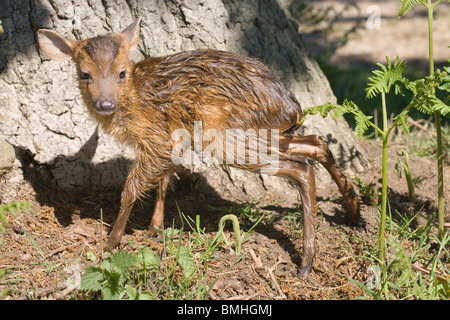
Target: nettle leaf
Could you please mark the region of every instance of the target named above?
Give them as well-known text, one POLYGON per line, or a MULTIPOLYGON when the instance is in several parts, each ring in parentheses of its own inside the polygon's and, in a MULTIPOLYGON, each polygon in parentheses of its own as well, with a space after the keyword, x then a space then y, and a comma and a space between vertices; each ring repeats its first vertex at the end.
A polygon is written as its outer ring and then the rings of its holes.
POLYGON ((85 269, 81 279, 80 287, 82 290, 95 291, 99 291, 101 290, 103 286, 102 284, 105 279, 104 276, 102 268, 92 266, 85 269))
POLYGON ((117 283, 121 285, 126 281, 130 268, 134 267, 138 262, 138 258, 134 254, 124 251, 119 251, 112 255, 110 259, 112 268, 111 272, 120 276, 117 279, 117 283))
POLYGON ((136 299, 137 300, 154 300, 158 299, 154 296, 154 294, 150 292, 143 292, 139 294, 138 295, 136 299))
POLYGON ((128 296, 130 300, 136 300, 138 295, 137 290, 134 286, 128 285, 126 285, 125 288, 126 293, 128 296))
POLYGON ((124 251, 118 251, 118 252, 112 255, 110 261, 111 259, 111 264, 116 268, 117 268, 121 271, 126 272, 130 268, 136 264, 138 260, 136 256, 134 254, 124 251))
POLYGON ((109 258, 104 260, 103 260, 100 267, 104 270, 111 271, 112 271, 113 267, 113 265, 111 263, 111 259, 109 258))
POLYGON ((137 256, 139 260, 138 259, 137 267, 140 269, 150 270, 158 268, 160 265, 161 261, 159 256, 151 252, 148 248, 145 248, 141 250, 137 256))
POLYGON ((126 293, 120 285, 119 286, 121 276, 117 273, 110 273, 108 279, 108 280, 102 287, 102 291, 103 299, 106 300, 118 300, 126 293))
POLYGON ((387 65, 385 66, 380 63, 376 63, 381 69, 372 71, 373 74, 374 75, 368 78, 368 86, 366 89, 366 98, 373 98, 378 94, 383 92, 388 94, 393 86, 396 94, 403 94, 402 90, 404 86, 410 83, 404 78, 402 74, 405 67, 406 67, 406 63, 402 61, 397 57, 395 61, 393 67, 389 58, 390 57, 386 57, 387 65))
POLYGON ((165 238, 165 242, 169 242, 170 241, 180 233, 180 232, 178 229, 169 227, 169 228, 164 229, 160 229, 156 227, 155 228, 156 230, 158 234, 159 234, 165 238))
POLYGON ((190 251, 184 246, 180 246, 178 252, 177 257, 177 261, 181 268, 184 276, 187 278, 189 278, 193 275, 196 270, 196 266, 192 255, 190 251))

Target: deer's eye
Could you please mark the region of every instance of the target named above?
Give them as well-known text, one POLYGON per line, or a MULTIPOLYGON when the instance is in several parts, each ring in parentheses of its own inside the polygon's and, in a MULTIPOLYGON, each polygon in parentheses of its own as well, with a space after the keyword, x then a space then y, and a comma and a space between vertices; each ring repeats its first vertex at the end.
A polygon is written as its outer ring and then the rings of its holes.
POLYGON ((82 71, 80 73, 80 78, 83 80, 88 80, 90 77, 89 73, 82 71))
POLYGON ((119 77, 120 79, 124 79, 126 75, 126 70, 122 70, 124 71, 120 72, 119 77))

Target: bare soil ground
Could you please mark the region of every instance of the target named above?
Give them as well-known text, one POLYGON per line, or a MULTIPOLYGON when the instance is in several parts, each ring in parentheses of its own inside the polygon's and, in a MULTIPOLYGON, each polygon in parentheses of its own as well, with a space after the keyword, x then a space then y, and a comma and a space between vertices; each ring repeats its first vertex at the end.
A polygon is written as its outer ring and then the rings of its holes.
MULTIPOLYGON (((280 216, 271 223, 262 221, 243 246, 244 257, 239 260, 237 255, 232 255, 224 242, 210 262, 210 282, 217 280, 209 295, 210 299, 351 299, 366 295, 361 288, 350 282, 349 277, 363 283, 371 276, 367 269, 371 263, 363 257, 369 248, 375 246, 378 227, 376 208, 362 203, 362 220, 356 227, 348 227, 345 223, 345 210, 334 189, 319 188, 320 211, 318 216, 317 253, 312 273, 305 281, 298 278, 298 269, 301 262, 302 242, 300 216, 292 218, 297 208, 285 208, 281 205, 263 207, 264 214, 280 216)), ((10 222, 1 237, 2 245, 0 249, 1 261, 0 268, 8 273, 0 281, 0 291, 10 288, 8 299, 20 299, 36 297, 43 299, 81 297, 75 292, 68 296, 64 277, 79 275, 82 270, 92 263, 86 254, 90 251, 99 256, 103 248, 101 238, 106 242, 109 229, 107 225, 112 223, 119 207, 120 190, 87 190, 82 194, 70 194, 54 188, 40 193, 38 202, 35 190, 25 185, 21 199, 34 203, 33 210, 9 217, 10 222), (104 225, 100 220, 100 208, 103 212, 104 225)), ((436 210, 437 189, 436 162, 432 157, 410 156, 410 166, 413 177, 423 177, 422 181, 416 186, 417 200, 415 206, 408 202, 407 186, 404 178, 398 178, 395 168, 396 151, 405 147, 404 143, 394 143, 390 149, 389 180, 390 202, 392 209, 413 214, 423 207, 424 217, 431 216, 436 210)), ((169 195, 167 205, 166 227, 170 227, 175 219, 175 227, 180 227, 174 199, 185 213, 200 214, 201 224, 212 239, 217 231, 221 215, 207 205, 229 208, 231 204, 210 199, 198 202, 198 195, 181 186, 169 195)), ((147 245, 156 252, 162 251, 162 243, 146 238, 146 229, 149 224, 152 200, 138 208, 131 217, 122 249, 133 251, 139 245, 147 245)), ((380 142, 361 141, 366 144, 368 157, 372 163, 371 170, 361 175, 364 182, 379 184, 381 156, 380 142)), ((445 170, 445 181, 450 181, 450 165, 447 156, 445 170)), ((446 183, 446 200, 449 204, 450 187, 446 183)), ((427 220, 422 218, 417 221, 417 226, 424 225, 427 220)), ((228 234, 229 240, 234 235, 228 234)))
MULTIPOLYGON (((318 187, 318 196, 320 201, 319 224, 317 232, 317 254, 311 275, 305 280, 299 280, 298 273, 303 248, 301 230, 291 215, 297 208, 285 208, 281 205, 264 207, 265 215, 276 214, 280 217, 270 224, 263 220, 243 245, 244 257, 239 260, 223 245, 211 260, 210 281, 218 280, 209 294, 210 299, 352 299, 365 295, 363 290, 351 282, 350 278, 364 283, 371 275, 368 271, 370 261, 362 257, 375 244, 378 227, 376 208, 362 203, 362 220, 356 227, 348 227, 345 223, 345 211, 335 187, 318 187)), ((0 269, 7 273, 0 281, 0 291, 11 289, 6 299, 62 299, 83 298, 80 294, 66 287, 64 276, 76 276, 91 263, 86 253, 90 251, 99 256, 108 233, 118 211, 120 200, 120 190, 88 190, 79 194, 68 193, 54 188, 37 191, 27 184, 23 185, 21 198, 17 199, 34 203, 31 211, 8 216, 10 222, 6 227, 6 231, 0 234, 0 269), (99 211, 103 211, 103 224, 100 220, 99 211)), ((389 150, 389 194, 391 207, 401 212, 416 213, 421 207, 425 217, 430 216, 436 211, 437 191, 436 162, 434 158, 410 155, 410 168, 413 177, 422 177, 416 187, 417 201, 414 206, 408 202, 407 187, 404 177, 399 178, 395 169, 396 151, 416 142, 404 136, 393 142, 389 150)), ((168 196, 166 226, 171 226, 173 219, 177 228, 179 222, 175 200, 184 213, 201 215, 201 225, 213 239, 221 215, 207 206, 230 207, 229 203, 215 199, 202 199, 186 186, 180 185, 168 196)), ((149 198, 148 202, 135 210, 129 223, 122 248, 132 250, 137 245, 147 245, 156 252, 162 249, 160 242, 149 239, 145 236, 153 201, 149 198)), ((371 163, 371 169, 361 175, 364 182, 380 185, 381 169, 381 141, 369 142, 361 139, 371 163)), ((342 49, 355 54, 360 50, 372 53, 377 61, 382 60, 387 53, 377 45, 388 40, 383 35, 376 37, 372 34, 369 43, 358 38, 342 49), (384 54, 381 60, 375 52, 384 54)), ((444 167, 446 203, 450 203, 450 165, 447 154, 444 167)), ((405 22, 404 35, 415 40, 417 35, 405 22)), ((423 225, 427 221, 422 218, 417 221, 417 225, 423 225)), ((390 48, 397 48, 397 43, 389 43, 390 48)), ((446 222, 450 221, 447 208, 446 222)), ((386 2, 379 1, 382 8, 386 2)))

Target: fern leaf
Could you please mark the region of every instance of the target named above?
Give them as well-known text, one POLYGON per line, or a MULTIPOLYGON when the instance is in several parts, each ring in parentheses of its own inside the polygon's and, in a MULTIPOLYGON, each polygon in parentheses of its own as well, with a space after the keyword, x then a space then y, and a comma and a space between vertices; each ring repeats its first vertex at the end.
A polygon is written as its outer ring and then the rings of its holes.
POLYGON ((442 101, 436 97, 432 98, 432 110, 435 111, 439 112, 441 115, 446 116, 450 114, 450 106, 446 104, 442 101))
POLYGON ((429 104, 429 100, 427 97, 427 91, 424 78, 411 83, 410 88, 410 89, 413 93, 413 96, 409 106, 418 110, 423 113, 430 114, 432 113, 431 105, 429 104))
POLYGON ((349 110, 342 105, 343 106, 339 106, 339 107, 334 109, 334 111, 333 118, 336 119, 344 115, 345 114, 350 112, 350 110, 349 110))
POLYGON ((426 1, 422 0, 402 0, 400 4, 399 10, 398 13, 398 18, 402 18, 405 14, 411 10, 415 5, 420 4, 426 5, 426 1))
POLYGON ((359 108, 353 101, 348 101, 350 100, 345 99, 343 103, 341 108, 346 112, 343 113, 350 113, 361 112, 359 108))
POLYGON ((438 87, 438 88, 444 91, 450 92, 450 82, 448 82, 438 87))
MULTIPOLYGON (((445 72, 442 73, 442 77, 441 79, 443 82, 443 84, 438 87, 441 90, 445 91, 450 92, 450 66, 448 67, 444 67, 445 72)), ((450 58, 448 61, 450 62, 450 58)))
POLYGON ((345 99, 342 105, 334 104, 329 102, 325 104, 309 108, 303 111, 302 120, 308 115, 314 115, 318 113, 324 118, 328 116, 329 113, 333 111, 333 118, 336 119, 347 113, 353 113, 359 111, 359 109, 354 102, 345 99))
POLYGON ((362 137, 362 136, 367 130, 371 125, 371 121, 369 120, 373 117, 371 116, 367 116, 360 111, 354 113, 355 117, 356 127, 355 125, 355 130, 358 136, 358 137, 362 137))
POLYGON ((400 125, 400 126, 404 131, 405 133, 409 134, 410 132, 410 128, 408 124, 407 120, 409 109, 407 106, 400 114, 398 114, 394 119, 394 124, 396 125, 400 125))
POLYGON ((303 116, 310 115, 314 115, 318 113, 324 118, 328 116, 329 112, 331 112, 333 109, 341 107, 338 105, 336 105, 329 102, 328 102, 325 104, 309 108, 303 111, 303 116))
POLYGON ((411 82, 408 88, 413 92, 413 96, 409 106, 415 108, 423 113, 430 114, 434 113, 436 111, 445 116, 450 113, 450 106, 443 102, 443 101, 436 97, 434 88, 438 87, 439 89, 443 80, 448 75, 445 73, 440 73, 438 70, 432 77, 428 77, 411 82))
POLYGON ((402 86, 407 82, 402 74, 405 67, 406 63, 402 61, 397 57, 395 61, 393 67, 390 58, 386 56, 387 65, 385 66, 379 63, 376 64, 380 67, 380 70, 376 70, 372 71, 373 74, 374 75, 368 78, 368 86, 366 89, 366 98, 373 98, 378 94, 383 92, 385 93, 389 93, 393 85, 395 88, 395 94, 402 93, 402 86))

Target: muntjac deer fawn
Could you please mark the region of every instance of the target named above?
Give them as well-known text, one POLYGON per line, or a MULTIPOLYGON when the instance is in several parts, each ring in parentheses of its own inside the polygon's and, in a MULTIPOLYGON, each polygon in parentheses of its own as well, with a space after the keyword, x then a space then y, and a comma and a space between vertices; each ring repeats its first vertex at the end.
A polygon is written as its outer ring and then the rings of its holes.
MULTIPOLYGON (((359 217, 359 204, 351 182, 336 163, 324 140, 317 135, 294 136, 290 133, 298 127, 302 111, 300 104, 291 92, 258 60, 234 53, 212 50, 198 50, 151 58, 135 63, 129 60, 129 53, 138 47, 140 17, 120 33, 77 41, 68 39, 48 30, 38 30, 40 48, 52 59, 58 61, 74 60, 78 74, 78 83, 88 110, 106 132, 122 142, 133 146, 136 152, 136 160, 128 175, 121 197, 121 207, 108 240, 108 246, 112 249, 120 243, 131 210, 135 202, 152 188, 157 188, 156 202, 149 231, 152 235, 157 227, 162 228, 166 193, 171 175, 182 166, 178 160, 188 155, 187 149, 178 150, 180 138, 192 141, 196 134, 195 125, 207 131, 216 133, 212 149, 218 164, 258 172, 270 167, 274 175, 286 178, 296 186, 299 192, 304 216, 304 250, 300 271, 302 278, 310 273, 315 254, 315 215, 317 211, 315 179, 313 167, 310 160, 318 161, 328 170, 343 196, 349 212, 349 222, 356 222, 359 217), (221 144, 230 139, 223 139, 227 130, 244 131, 242 148, 223 148, 221 144), (276 166, 253 156, 249 146, 251 141, 256 141, 252 149, 263 151, 254 146, 266 147, 265 154, 278 157, 276 166), (230 151, 233 160, 236 153, 241 153, 241 161, 230 161, 230 151), (265 130, 270 130, 270 134, 258 135, 265 130), (174 139, 174 132, 182 133, 174 139)), ((201 141, 200 153, 209 147, 201 141)))

